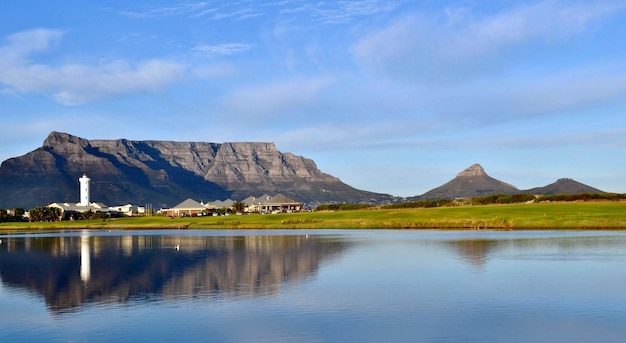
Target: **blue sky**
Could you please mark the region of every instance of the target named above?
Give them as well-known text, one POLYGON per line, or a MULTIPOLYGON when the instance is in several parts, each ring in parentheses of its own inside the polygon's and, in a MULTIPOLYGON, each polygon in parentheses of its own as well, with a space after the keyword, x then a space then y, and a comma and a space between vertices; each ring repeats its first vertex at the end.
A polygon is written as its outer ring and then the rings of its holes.
POLYGON ((320 169, 357 188, 402 196, 418 195, 444 183, 471 164, 480 163, 490 175, 522 189, 546 185, 566 176, 606 191, 626 193, 626 0, 471 1, 398 0, 326 1, 282 0, 254 1, 38 1, 24 0, 3 3, 0 13, 0 147, 0 161, 28 153, 40 146, 50 131, 61 131, 89 139, 171 140, 212 142, 273 141, 279 150, 314 159, 320 169))

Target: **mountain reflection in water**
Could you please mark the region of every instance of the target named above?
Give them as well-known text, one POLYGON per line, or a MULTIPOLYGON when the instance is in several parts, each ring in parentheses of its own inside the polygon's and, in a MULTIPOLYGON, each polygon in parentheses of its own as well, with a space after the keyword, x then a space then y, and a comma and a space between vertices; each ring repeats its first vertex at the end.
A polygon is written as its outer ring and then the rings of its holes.
POLYGON ((206 296, 213 297, 261 296, 274 294, 287 283, 296 282, 316 273, 322 262, 331 258, 344 249, 346 243, 333 239, 302 235, 280 236, 222 236, 216 237, 148 235, 109 236, 86 236, 28 237, 4 238, 0 248, 0 267, 2 283, 7 287, 25 288, 43 296, 50 311, 57 313, 79 307, 85 303, 118 302, 122 303, 138 299, 206 296))
MULTIPOLYGON (((506 238, 499 235, 494 235, 494 237, 487 237, 447 240, 444 240, 444 245, 452 247, 460 259, 476 267, 484 267, 490 257, 501 257, 515 251, 518 258, 531 251, 551 249, 553 252, 547 257, 552 260, 563 260, 574 255, 579 256, 585 252, 589 253, 601 249, 621 250, 624 246, 624 242, 621 239, 609 236, 580 236, 564 237, 560 236, 554 237, 538 237, 528 238, 522 237, 506 238)), ((541 255, 533 255, 535 259, 541 258, 541 255)))
POLYGON ((207 341, 223 343, 238 342, 509 342, 513 343, 532 342, 624 342, 626 335, 626 231, 579 231, 325 230, 284 230, 176 230, 52 232, 24 235, 0 235, 0 342, 114 342, 207 341))

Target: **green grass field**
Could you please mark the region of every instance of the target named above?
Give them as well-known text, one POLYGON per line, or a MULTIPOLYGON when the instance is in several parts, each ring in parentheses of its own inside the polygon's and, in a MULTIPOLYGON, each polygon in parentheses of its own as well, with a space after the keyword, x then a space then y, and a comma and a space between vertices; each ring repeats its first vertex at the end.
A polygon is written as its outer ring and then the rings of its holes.
POLYGON ((0 230, 7 230, 81 229, 85 228, 100 229, 329 229, 426 229, 430 228, 445 229, 626 229, 626 202, 597 201, 599 202, 580 202, 468 206, 431 208, 391 209, 371 209, 347 211, 300 213, 264 215, 235 215, 215 217, 171 218, 161 216, 145 217, 121 218, 104 221, 100 220, 48 223, 0 223, 0 230))

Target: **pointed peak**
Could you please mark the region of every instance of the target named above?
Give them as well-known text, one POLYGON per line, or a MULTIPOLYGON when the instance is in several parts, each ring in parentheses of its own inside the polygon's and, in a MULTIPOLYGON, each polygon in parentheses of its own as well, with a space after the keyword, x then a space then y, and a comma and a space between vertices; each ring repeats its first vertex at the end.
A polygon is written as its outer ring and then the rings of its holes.
POLYGON ((484 176, 488 175, 485 172, 483 167, 479 164, 474 164, 458 174, 457 173, 457 177, 466 176, 484 176))

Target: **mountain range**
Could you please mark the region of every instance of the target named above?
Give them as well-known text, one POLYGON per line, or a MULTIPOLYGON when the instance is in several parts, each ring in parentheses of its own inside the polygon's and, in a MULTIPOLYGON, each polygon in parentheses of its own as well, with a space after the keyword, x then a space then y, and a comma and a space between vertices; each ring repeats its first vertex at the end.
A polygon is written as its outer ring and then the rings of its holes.
MULTIPOLYGON (((54 202, 78 203, 78 178, 86 173, 91 179, 91 200, 109 205, 121 205, 129 203, 140 205, 149 204, 154 208, 171 207, 188 198, 207 201, 230 199, 239 200, 252 196, 282 194, 300 202, 312 204, 337 202, 378 204, 401 201, 399 197, 356 189, 344 183, 338 178, 320 171, 313 160, 304 157, 278 151, 273 143, 253 142, 215 143, 147 140, 141 141, 123 139, 113 140, 89 140, 61 132, 51 132, 44 141, 42 146, 22 156, 8 159, 0 165, 0 208, 30 208, 54 202)), ((488 176, 478 163, 457 174, 454 179, 419 196, 411 197, 405 200, 449 198, 463 198, 496 194, 530 193, 539 195, 550 194, 603 193, 597 189, 569 179, 561 179, 547 186, 524 190, 488 176)))
POLYGON ((22 156, 5 160, 0 167, 0 208, 24 207, 28 208, 53 202, 78 202, 78 178, 85 173, 91 180, 91 200, 109 205, 136 204, 151 204, 153 208, 173 206, 188 198, 207 201, 231 199, 240 200, 250 196, 275 195, 279 193, 303 203, 334 202, 377 203, 393 200, 393 196, 359 190, 347 185, 337 178, 320 171, 313 160, 292 154, 279 152, 273 143, 254 143, 248 142, 220 143, 159 141, 107 140, 90 140, 59 132, 51 132, 40 147, 22 156))
POLYGON ((411 200, 420 199, 428 200, 445 198, 449 199, 454 198, 467 198, 483 196, 494 194, 515 194, 524 193, 540 195, 567 194, 590 193, 605 193, 600 190, 568 178, 562 178, 551 184, 526 190, 521 190, 512 185, 496 179, 488 175, 480 164, 474 164, 463 171, 457 174, 457 176, 443 185, 429 191, 420 196, 412 198, 411 200))

